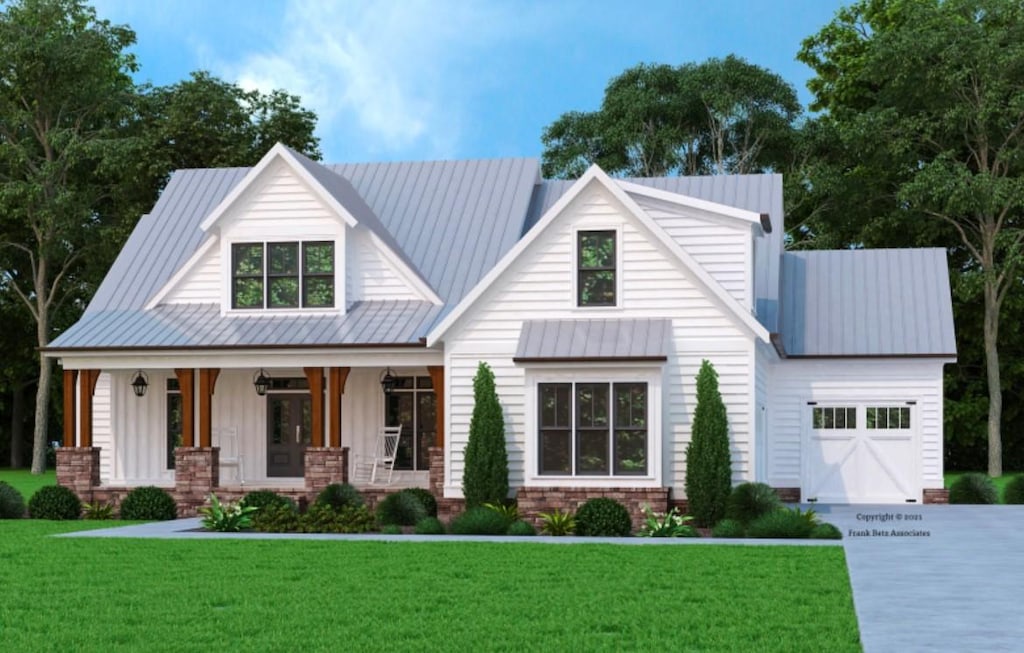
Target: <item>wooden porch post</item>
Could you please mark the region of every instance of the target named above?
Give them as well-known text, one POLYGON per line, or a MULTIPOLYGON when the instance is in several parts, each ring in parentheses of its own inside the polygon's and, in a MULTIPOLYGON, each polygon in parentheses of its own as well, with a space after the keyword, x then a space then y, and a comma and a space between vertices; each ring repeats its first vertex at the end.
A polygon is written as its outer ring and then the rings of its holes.
POLYGON ((341 400, 350 370, 350 367, 330 367, 329 372, 329 405, 328 409, 329 431, 329 447, 341 447, 341 400))
POLYGON ((190 369, 175 369, 175 374, 178 380, 182 399, 182 447, 188 447, 190 448, 195 446, 194 432, 194 370, 190 369))
POLYGON ((219 372, 219 368, 202 368, 199 372, 199 447, 212 447, 212 397, 219 372))
POLYGON ((79 427, 80 447, 92 447, 92 419, 93 397, 100 370, 81 370, 81 383, 79 389, 80 419, 79 427))
POLYGON ((427 370, 431 379, 436 399, 436 433, 435 446, 443 448, 445 440, 444 425, 445 421, 444 372, 444 366, 427 366, 427 370))
POLYGON ((75 446, 76 433, 75 430, 75 414, 76 406, 75 397, 76 385, 78 374, 77 370, 64 369, 63 374, 63 446, 70 448, 75 446))
POLYGON ((323 367, 304 367, 304 372, 309 384, 311 399, 312 423, 311 447, 324 447, 324 382, 323 367))

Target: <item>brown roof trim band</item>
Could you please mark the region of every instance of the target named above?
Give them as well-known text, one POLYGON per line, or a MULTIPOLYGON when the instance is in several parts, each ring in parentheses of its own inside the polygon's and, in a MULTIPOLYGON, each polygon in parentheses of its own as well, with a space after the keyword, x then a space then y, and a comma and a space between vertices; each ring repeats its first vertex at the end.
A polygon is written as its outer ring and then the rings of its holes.
POLYGON ((512 359, 514 363, 599 363, 622 362, 667 362, 667 356, 660 356, 613 357, 516 357, 512 359))

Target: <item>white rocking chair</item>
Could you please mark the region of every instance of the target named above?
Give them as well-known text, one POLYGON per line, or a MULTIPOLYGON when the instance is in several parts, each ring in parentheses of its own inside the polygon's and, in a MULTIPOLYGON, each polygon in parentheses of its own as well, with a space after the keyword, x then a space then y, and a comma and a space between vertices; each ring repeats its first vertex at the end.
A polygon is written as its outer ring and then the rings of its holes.
POLYGON ((354 461, 353 480, 357 483, 374 485, 381 481, 384 485, 391 485, 394 467, 402 425, 393 426, 383 427, 379 430, 374 445, 374 452, 372 456, 360 456, 354 461))

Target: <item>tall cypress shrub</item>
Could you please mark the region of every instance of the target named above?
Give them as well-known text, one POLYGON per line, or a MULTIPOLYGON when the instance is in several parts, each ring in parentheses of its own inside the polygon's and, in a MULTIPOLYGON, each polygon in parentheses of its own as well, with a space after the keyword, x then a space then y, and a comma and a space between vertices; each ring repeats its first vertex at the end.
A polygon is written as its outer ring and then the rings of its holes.
POLYGON ((463 478, 463 489, 467 509, 490 502, 495 503, 504 501, 508 494, 508 468, 503 415, 496 391, 493 370, 484 362, 480 362, 474 381, 474 407, 469 429, 468 442, 464 452, 465 464, 463 478))
POLYGON ((731 489, 731 466, 726 409, 719 390, 716 370, 709 361, 704 360, 697 376, 697 400, 692 423, 692 436, 686 450, 687 467, 685 485, 689 511, 697 525, 703 527, 712 527, 723 517, 731 489))

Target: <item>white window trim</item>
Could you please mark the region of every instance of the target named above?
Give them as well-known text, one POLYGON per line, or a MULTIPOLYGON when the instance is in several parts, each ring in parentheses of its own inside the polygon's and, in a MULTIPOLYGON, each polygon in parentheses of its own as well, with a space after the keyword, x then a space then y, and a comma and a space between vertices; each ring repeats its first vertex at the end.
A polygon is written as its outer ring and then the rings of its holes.
POLYGON ((614 312, 623 310, 622 300, 623 278, 623 226, 620 222, 616 224, 591 224, 575 226, 572 231, 572 237, 570 259, 571 288, 570 309, 577 312, 614 312), (615 267, 615 305, 605 306, 582 306, 578 304, 579 256, 579 233, 592 231, 615 231, 615 246, 616 250, 615 267))
POLYGON ((662 364, 642 366, 618 367, 581 365, 567 369, 564 365, 560 370, 537 368, 527 370, 525 380, 525 416, 524 487, 623 487, 646 488, 662 487, 662 450, 663 446, 662 409, 662 364), (540 383, 588 383, 645 382, 648 387, 648 475, 568 476, 542 475, 538 471, 539 455, 537 397, 540 383))

